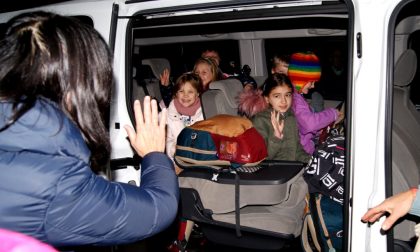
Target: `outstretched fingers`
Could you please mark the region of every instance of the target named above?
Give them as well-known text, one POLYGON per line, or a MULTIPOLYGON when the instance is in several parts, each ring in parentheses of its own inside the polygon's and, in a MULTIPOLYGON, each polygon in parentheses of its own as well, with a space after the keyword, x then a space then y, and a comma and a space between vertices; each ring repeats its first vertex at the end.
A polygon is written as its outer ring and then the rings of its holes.
MULTIPOLYGON (((151 108, 155 107, 155 108, 157 112, 157 106, 156 101, 155 99, 151 100, 150 96, 146 96, 144 99, 143 108, 144 111, 144 115, 140 114, 140 116, 139 116, 142 120, 141 119, 143 126, 142 124, 143 128, 145 125, 150 125, 151 121, 152 121, 151 118, 152 113, 151 108), (154 104, 154 106, 152 105, 150 104, 154 104), (144 117, 144 122, 143 120, 144 117)), ((141 108, 140 111, 141 113, 141 108)))
POLYGON ((166 125, 168 114, 168 112, 166 108, 163 108, 161 112, 160 118, 160 122, 159 127, 161 132, 162 132, 162 130, 165 135, 166 137, 166 125))
POLYGON ((136 132, 130 125, 126 125, 123 127, 127 130, 128 137, 132 146, 139 155, 143 157, 144 156, 151 152, 163 152, 165 147, 165 139, 166 133, 165 128, 167 115, 166 108, 162 114, 161 120, 159 123, 159 116, 157 104, 156 100, 151 100, 150 96, 146 96, 143 105, 143 109, 142 109, 139 101, 137 99, 134 103, 134 109, 136 125, 136 132))
POLYGON ((159 120, 158 107, 156 99, 152 99, 151 104, 151 113, 152 111, 151 118, 151 122, 153 127, 158 127, 159 125, 159 120))

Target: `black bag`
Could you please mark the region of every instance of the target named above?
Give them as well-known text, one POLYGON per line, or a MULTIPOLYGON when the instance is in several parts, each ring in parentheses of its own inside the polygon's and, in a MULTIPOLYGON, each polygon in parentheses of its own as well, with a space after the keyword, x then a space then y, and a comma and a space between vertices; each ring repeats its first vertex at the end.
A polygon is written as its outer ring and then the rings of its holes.
POLYGON ((308 185, 309 193, 320 193, 331 198, 338 203, 343 204, 343 198, 344 188, 343 184, 345 171, 344 172, 345 164, 345 137, 341 134, 330 134, 324 142, 318 146, 307 166, 305 167, 304 178, 308 185))
POLYGON ((320 139, 320 143, 304 171, 304 178, 308 185, 309 192, 308 199, 308 212, 305 217, 301 235, 302 247, 305 252, 320 251, 318 252, 331 251, 342 251, 343 222, 343 204, 345 164, 345 149, 344 122, 337 127, 326 129, 325 139, 320 139))

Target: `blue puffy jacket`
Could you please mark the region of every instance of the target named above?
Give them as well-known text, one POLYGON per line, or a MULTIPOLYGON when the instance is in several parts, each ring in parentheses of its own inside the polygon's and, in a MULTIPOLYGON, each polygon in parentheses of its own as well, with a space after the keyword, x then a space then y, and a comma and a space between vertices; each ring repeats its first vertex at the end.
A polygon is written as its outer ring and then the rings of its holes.
MULTIPOLYGON (((35 105, 10 127, 0 133, 0 227, 24 233, 55 246, 64 246, 88 244, 106 245, 133 242, 150 236, 164 229, 173 222, 177 210, 179 193, 177 180, 171 160, 163 153, 151 153, 145 156, 142 162, 141 186, 137 187, 132 185, 108 181, 94 174, 89 167, 89 159, 90 153, 78 129, 53 102, 40 98, 35 105)), ((5 121, 11 112, 11 103, 0 102, 0 128, 4 125, 5 121)))

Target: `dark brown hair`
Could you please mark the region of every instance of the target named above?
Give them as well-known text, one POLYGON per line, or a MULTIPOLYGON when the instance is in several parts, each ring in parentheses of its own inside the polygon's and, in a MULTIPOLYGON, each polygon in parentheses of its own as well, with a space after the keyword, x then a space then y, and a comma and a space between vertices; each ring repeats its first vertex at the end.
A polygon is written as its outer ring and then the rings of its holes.
POLYGON ((182 74, 180 77, 179 76, 173 88, 173 97, 175 97, 177 93, 182 87, 185 83, 189 82, 197 91, 199 95, 203 92, 203 87, 202 82, 199 76, 194 73, 190 72, 182 74))
POLYGON ((286 86, 290 88, 293 93, 294 88, 290 80, 287 75, 278 73, 274 73, 267 78, 263 86, 262 87, 262 95, 266 97, 268 97, 269 96, 271 91, 278 86, 286 86))
POLYGON ((13 103, 13 113, 4 127, 0 131, 5 130, 16 121, 27 111, 33 107, 38 97, 42 96, 56 102, 64 113, 78 126, 86 143, 91 151, 91 166, 95 171, 106 165, 109 159, 110 150, 109 133, 104 119, 109 110, 109 103, 113 84, 112 55, 106 43, 97 31, 91 27, 82 23, 76 19, 46 12, 35 12, 18 15, 8 22, 5 37, 0 43, 0 61, 3 65, 0 69, 0 99, 9 101, 13 103))

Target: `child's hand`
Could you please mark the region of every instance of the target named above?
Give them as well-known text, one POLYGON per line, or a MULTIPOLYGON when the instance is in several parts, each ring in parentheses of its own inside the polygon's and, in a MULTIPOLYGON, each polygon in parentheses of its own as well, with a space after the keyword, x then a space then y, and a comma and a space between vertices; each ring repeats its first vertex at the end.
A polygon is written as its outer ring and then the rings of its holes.
POLYGON ((161 73, 159 77, 160 79, 160 83, 164 86, 168 86, 169 84, 169 80, 170 74, 169 69, 165 68, 163 72, 162 71, 162 75, 161 73))
POLYGON ((344 106, 341 106, 343 107, 339 110, 336 109, 338 113, 338 116, 335 122, 334 123, 334 128, 335 126, 335 125, 339 123, 343 120, 344 120, 345 113, 344 108, 344 106))
POLYGON ((280 119, 280 112, 277 112, 273 110, 272 112, 271 110, 271 122, 273 126, 275 136, 280 139, 283 139, 284 135, 283 133, 284 125, 284 120, 282 119, 280 119))

